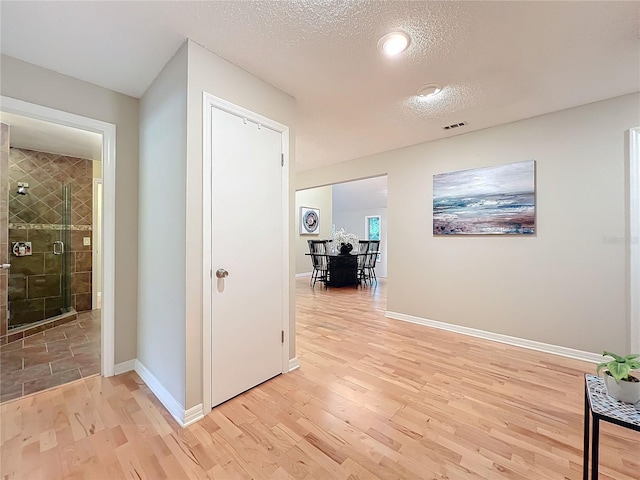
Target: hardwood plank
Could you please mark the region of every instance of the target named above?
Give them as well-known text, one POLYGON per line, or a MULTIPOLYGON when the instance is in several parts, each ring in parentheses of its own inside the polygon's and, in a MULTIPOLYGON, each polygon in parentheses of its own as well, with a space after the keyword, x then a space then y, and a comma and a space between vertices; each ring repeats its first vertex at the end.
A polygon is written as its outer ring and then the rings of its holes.
MULTIPOLYGON (((444 480, 578 480, 582 479, 583 373, 595 371, 592 364, 387 319, 384 278, 373 289, 311 289, 305 279, 297 279, 297 355, 301 369, 275 378, 217 407, 200 422, 182 430, 134 372, 110 378, 94 377, 0 405, 1 448, 0 476, 4 479, 57 478, 213 479, 326 480, 444 480)), ((640 434, 604 423, 601 427, 600 480, 640 480, 640 434)))

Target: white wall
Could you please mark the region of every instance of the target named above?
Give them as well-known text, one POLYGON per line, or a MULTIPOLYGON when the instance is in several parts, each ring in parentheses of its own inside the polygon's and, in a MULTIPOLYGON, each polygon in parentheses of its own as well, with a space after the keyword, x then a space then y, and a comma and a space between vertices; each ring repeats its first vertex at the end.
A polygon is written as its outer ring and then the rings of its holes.
POLYGON ((305 255, 309 250, 307 240, 314 240, 331 239, 332 211, 332 186, 324 186, 295 192, 295 228, 295 270, 296 274, 312 273, 312 264, 309 256, 305 255), (300 206, 312 208, 316 208, 320 210, 320 226, 318 235, 314 235, 300 234, 300 206))
POLYGON ((626 251, 625 168, 625 131, 640 124, 640 95, 636 93, 450 138, 396 150, 298 174, 296 188, 305 188, 388 173, 388 223, 389 251, 388 310, 420 317, 592 352, 607 350, 624 352, 628 349, 625 288, 626 251), (483 166, 504 164, 529 159, 537 161, 537 234, 533 236, 432 236, 432 180, 434 174, 483 166))
POLYGON ((115 362, 119 363, 136 358, 137 269, 138 173, 138 116, 139 100, 134 98, 3 55, 0 59, 0 95, 111 123, 116 125, 116 146, 117 168, 116 172, 115 251, 115 362))
POLYGON ((185 261, 187 118, 187 49, 185 43, 164 68, 145 93, 140 102, 140 153, 138 274, 138 359, 163 385, 181 405, 185 404, 186 347, 185 338, 185 261))
POLYGON ((344 210, 334 204, 333 213, 333 221, 337 230, 344 228, 345 231, 356 234, 360 239, 365 239, 365 216, 380 216, 380 241, 381 239, 380 248, 381 253, 375 269, 377 277, 387 277, 387 223, 388 221, 386 208, 377 208, 362 210, 344 210))
MULTIPOLYGON (((186 290, 186 373, 186 409, 202 402, 202 290, 202 270, 203 266, 202 251, 202 147, 203 143, 202 130, 203 115, 202 108, 204 91, 288 126, 290 130, 290 203, 289 222, 291 226, 289 238, 290 244, 294 245, 294 211, 293 166, 295 162, 295 99, 193 42, 188 40, 188 112, 186 189, 186 231, 183 231, 186 256, 185 286, 186 290)), ((295 305, 293 301, 295 293, 295 284, 293 276, 295 261, 294 249, 290 248, 289 262, 291 266, 290 309, 292 327, 289 336, 290 357, 295 357, 295 305)))

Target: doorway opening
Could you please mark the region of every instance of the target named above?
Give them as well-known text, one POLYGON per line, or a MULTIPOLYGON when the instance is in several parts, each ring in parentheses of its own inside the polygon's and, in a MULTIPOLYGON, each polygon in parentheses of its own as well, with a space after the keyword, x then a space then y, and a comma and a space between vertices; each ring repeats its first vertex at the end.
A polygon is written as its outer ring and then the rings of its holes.
POLYGON ((387 278, 387 175, 373 177, 296 191, 296 219, 299 225, 301 220, 300 213, 302 208, 319 210, 319 225, 316 234, 301 233, 301 228, 296 228, 296 277, 309 277, 312 273, 312 263, 309 256, 308 240, 332 240, 335 233, 341 231, 353 234, 362 240, 379 240, 380 244, 375 266, 376 278, 387 278))
MULTIPOLYGON (((2 359, 12 364, 2 365, 3 402, 101 372, 106 376, 113 374, 114 364, 113 264, 114 238, 112 234, 94 236, 96 206, 93 191, 94 179, 105 180, 105 206, 114 204, 115 157, 115 125, 13 99, 1 97, 0 119, 6 126, 7 141, 3 143, 1 194, 6 194, 10 207, 0 212, 0 236, 4 255, 0 287, 0 319, 4 329, 0 347, 3 352, 2 359), (106 255, 102 283, 106 286, 101 310, 97 308, 92 290, 95 258, 93 248, 106 255)), ((104 211, 104 222, 113 230, 114 212, 104 211)))

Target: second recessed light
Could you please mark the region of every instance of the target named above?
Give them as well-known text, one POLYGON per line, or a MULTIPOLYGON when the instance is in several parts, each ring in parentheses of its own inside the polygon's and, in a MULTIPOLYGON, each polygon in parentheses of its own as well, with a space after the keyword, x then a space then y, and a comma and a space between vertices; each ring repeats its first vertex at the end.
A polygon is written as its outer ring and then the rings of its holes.
POLYGON ((425 98, 433 96, 437 94, 442 90, 442 86, 438 84, 433 83, 424 85, 418 89, 417 94, 420 97, 425 98))

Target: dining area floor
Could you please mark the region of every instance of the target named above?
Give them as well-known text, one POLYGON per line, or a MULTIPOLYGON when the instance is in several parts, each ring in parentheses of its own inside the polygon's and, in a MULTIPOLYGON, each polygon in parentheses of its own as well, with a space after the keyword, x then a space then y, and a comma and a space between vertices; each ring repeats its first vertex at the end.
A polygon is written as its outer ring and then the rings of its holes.
MULTIPOLYGON (((297 302, 297 355, 309 387, 320 382, 323 388, 310 394, 309 402, 331 417, 322 422, 325 431, 341 433, 322 436, 323 447, 344 459, 361 459, 362 450, 373 452, 371 461, 358 464, 364 469, 350 472, 373 472, 372 478, 503 479, 582 479, 584 392, 584 373, 595 373, 595 364, 387 318, 387 278, 382 278, 370 288, 312 288, 304 277, 296 280, 297 302), (352 443, 358 437, 363 444, 352 443)), ((602 422, 600 429, 600 480, 640 480, 640 433, 602 422)))

